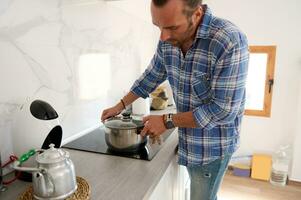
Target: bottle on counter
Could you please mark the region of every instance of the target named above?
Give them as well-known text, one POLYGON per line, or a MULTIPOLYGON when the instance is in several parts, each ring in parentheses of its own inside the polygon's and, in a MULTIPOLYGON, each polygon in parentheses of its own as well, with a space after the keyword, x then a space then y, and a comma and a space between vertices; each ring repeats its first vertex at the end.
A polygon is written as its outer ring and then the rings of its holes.
POLYGON ((271 184, 281 186, 285 186, 287 181, 288 174, 290 161, 290 146, 288 145, 286 146, 281 146, 280 149, 273 154, 272 163, 272 168, 270 182, 271 184))

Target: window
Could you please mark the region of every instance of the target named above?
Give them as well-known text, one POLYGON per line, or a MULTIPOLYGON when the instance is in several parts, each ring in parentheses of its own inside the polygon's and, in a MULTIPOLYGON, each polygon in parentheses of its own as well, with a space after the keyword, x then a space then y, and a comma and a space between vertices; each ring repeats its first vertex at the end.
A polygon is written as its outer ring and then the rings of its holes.
POLYGON ((272 95, 274 80, 275 57, 276 51, 276 46, 249 46, 250 54, 248 73, 248 76, 246 86, 246 98, 245 115, 261 116, 266 117, 270 117, 271 113, 272 95))

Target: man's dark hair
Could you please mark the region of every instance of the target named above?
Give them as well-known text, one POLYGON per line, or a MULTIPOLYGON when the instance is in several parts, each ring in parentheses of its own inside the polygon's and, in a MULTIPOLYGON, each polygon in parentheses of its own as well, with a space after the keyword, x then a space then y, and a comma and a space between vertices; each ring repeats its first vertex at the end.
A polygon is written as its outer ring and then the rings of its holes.
MULTIPOLYGON (((202 0, 182 0, 186 5, 187 7, 183 10, 184 14, 188 16, 189 17, 191 16, 196 8, 202 4, 202 0)), ((168 1, 171 1, 169 0, 152 0, 152 2, 153 2, 155 6, 160 7, 164 6, 168 1)))

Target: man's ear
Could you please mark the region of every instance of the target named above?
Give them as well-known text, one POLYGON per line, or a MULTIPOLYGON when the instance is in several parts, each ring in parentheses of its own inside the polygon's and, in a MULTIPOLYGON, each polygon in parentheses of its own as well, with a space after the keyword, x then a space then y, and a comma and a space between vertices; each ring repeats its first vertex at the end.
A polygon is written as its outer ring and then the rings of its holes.
POLYGON ((195 22, 199 20, 202 16, 203 14, 203 10, 201 6, 195 10, 193 16, 193 22, 195 22))

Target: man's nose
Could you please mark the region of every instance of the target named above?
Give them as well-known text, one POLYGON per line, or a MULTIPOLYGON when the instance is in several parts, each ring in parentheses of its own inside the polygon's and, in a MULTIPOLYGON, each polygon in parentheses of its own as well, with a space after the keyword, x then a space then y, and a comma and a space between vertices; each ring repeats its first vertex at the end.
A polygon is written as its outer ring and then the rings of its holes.
POLYGON ((161 31, 160 40, 165 41, 166 41, 170 38, 170 34, 168 30, 166 30, 162 29, 161 31))

